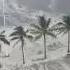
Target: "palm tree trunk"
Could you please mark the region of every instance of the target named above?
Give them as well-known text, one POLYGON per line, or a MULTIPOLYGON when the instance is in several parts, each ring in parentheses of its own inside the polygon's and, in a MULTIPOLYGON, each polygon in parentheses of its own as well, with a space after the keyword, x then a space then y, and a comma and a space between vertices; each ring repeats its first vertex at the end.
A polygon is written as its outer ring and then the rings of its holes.
POLYGON ((44 59, 48 58, 46 56, 46 38, 44 33, 44 59))
POLYGON ((24 45, 24 41, 22 39, 21 43, 22 51, 23 60, 23 64, 25 64, 24 53, 23 47, 24 45))
POLYGON ((70 52, 69 47, 69 30, 68 33, 68 49, 67 53, 69 53, 70 52))

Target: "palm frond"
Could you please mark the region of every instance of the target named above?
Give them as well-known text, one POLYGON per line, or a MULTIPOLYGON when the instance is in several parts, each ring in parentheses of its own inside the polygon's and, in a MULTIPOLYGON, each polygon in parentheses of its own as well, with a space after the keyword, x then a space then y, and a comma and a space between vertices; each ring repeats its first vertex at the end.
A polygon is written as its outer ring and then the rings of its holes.
POLYGON ((41 33, 40 31, 32 31, 29 33, 34 34, 36 34, 34 35, 41 33))
POLYGON ((10 45, 10 42, 5 38, 1 38, 0 40, 6 44, 10 45))
POLYGON ((54 28, 47 31, 50 31, 56 33, 56 36, 61 34, 62 32, 63 34, 66 29, 65 27, 57 27, 59 28, 54 28))
POLYGON ((16 40, 20 38, 18 37, 14 37, 10 40, 13 41, 11 40, 16 40))
POLYGON ((33 36, 31 35, 27 35, 28 40, 29 39, 33 39, 33 36))
POLYGON ((59 22, 54 26, 65 26, 65 24, 61 22, 59 22))
POLYGON ((35 41, 41 38, 42 36, 42 34, 38 34, 35 38, 35 41))
POLYGON ((31 28, 33 29, 30 29, 30 33, 33 34, 38 34, 42 32, 42 29, 38 30, 38 29, 31 28))
POLYGON ((64 27, 66 25, 64 23, 60 22, 59 22, 58 23, 51 27, 54 27, 52 28, 57 27, 64 27))
POLYGON ((0 39, 3 38, 5 38, 5 35, 0 35, 0 39))
POLYGON ((18 44, 20 40, 17 40, 15 44, 12 46, 14 47, 18 44))
POLYGON ((42 34, 46 34, 51 36, 56 37, 52 32, 50 29, 50 33, 48 29, 49 29, 49 26, 51 21, 51 18, 50 18, 46 21, 45 17, 44 16, 39 16, 39 25, 40 25, 40 27, 39 26, 34 24, 32 25, 35 29, 32 29, 30 30, 31 32, 29 33, 36 35, 36 38, 35 38, 37 40, 37 39, 40 39, 41 36, 42 36, 42 34), (47 30, 49 33, 47 34, 47 30), (37 29, 37 30, 36 30, 37 29))
POLYGON ((60 27, 56 29, 61 32, 61 31, 65 30, 65 27, 60 27))
POLYGON ((63 22, 65 22, 65 24, 70 25, 70 16, 63 16, 63 22))
POLYGON ((41 27, 42 28, 46 29, 46 26, 47 22, 44 16, 39 16, 39 23, 41 27))
POLYGON ((14 32, 17 32, 13 34, 20 35, 21 37, 21 35, 25 37, 26 37, 26 32, 27 34, 28 30, 26 31, 23 30, 25 29, 21 26, 15 28, 16 31, 14 32))
POLYGON ((31 24, 31 28, 32 27, 38 30, 41 30, 40 26, 35 24, 31 24))
POLYGON ((0 33, 2 34, 6 33, 5 32, 5 30, 0 33))
POLYGON ((62 27, 58 29, 58 35, 62 33, 65 34, 67 30, 66 28, 62 28, 62 27))
POLYGON ((56 38, 56 36, 53 32, 47 31, 46 34, 52 37, 56 38))
POLYGON ((19 27, 14 28, 14 30, 22 31, 23 29, 23 27, 21 26, 17 26, 19 27))
POLYGON ((51 22, 51 18, 50 17, 47 21, 46 26, 48 28, 51 22))
POLYGON ((51 31, 57 31, 65 28, 67 26, 63 23, 60 22, 54 25, 50 28, 48 29, 51 31))
POLYGON ((21 34, 17 31, 16 31, 11 34, 9 35, 12 36, 18 35, 21 34))

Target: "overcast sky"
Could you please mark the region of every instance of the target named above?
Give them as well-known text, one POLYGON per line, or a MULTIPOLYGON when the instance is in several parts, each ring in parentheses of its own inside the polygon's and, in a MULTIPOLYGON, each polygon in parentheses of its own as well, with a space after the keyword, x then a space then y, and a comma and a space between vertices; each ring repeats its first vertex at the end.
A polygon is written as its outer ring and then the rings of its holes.
POLYGON ((56 11, 61 12, 66 12, 70 11, 70 0, 18 0, 19 3, 21 3, 21 6, 23 4, 29 7, 30 8, 42 10, 49 11, 47 10, 52 10, 58 12, 56 11))
MULTIPOLYGON (((55 13, 60 12, 60 13, 68 13, 70 11, 70 0, 5 0, 5 3, 8 3, 6 5, 9 5, 6 7, 5 5, 5 9, 9 6, 11 7, 11 5, 12 5, 12 6, 17 8, 19 6, 19 7, 23 7, 24 8, 25 5, 27 7, 31 9, 42 10, 47 12, 47 11, 50 11, 55 13), (12 4, 10 5, 10 4, 12 4)), ((2 8, 2 2, 3 0, 0 0, 0 13, 2 13, 2 9, 1 8, 2 8)), ((3 22, 3 17, 0 17, 1 19, 0 20, 0 24, 3 25, 2 21, 3 22)), ((9 8, 10 9, 10 8, 9 8)))
MULTIPOLYGON (((16 4, 18 4, 20 7, 25 6, 26 6, 32 9, 35 9, 47 11, 52 11, 56 12, 54 11, 59 12, 69 12, 70 10, 70 0, 6 0, 7 2, 12 3, 13 3, 13 5, 16 4), (14 3, 14 2, 15 2, 16 3, 14 3)), ((17 6, 16 5, 16 7, 17 7, 17 6)))

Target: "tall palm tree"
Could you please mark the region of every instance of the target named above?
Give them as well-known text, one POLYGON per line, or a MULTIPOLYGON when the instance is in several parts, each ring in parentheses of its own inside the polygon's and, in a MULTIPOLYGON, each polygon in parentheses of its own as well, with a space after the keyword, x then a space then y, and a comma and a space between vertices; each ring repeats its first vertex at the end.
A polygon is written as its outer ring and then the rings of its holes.
MULTIPOLYGON (((7 40, 5 34, 4 36, 5 31, 2 31, 0 34, 0 41, 8 45, 10 45, 10 42, 7 40)), ((0 45, 0 53, 1 51, 1 43, 0 45)))
POLYGON ((42 37, 43 37, 44 45, 44 59, 46 59, 47 58, 46 53, 46 36, 56 37, 54 33, 49 29, 51 29, 50 25, 51 21, 51 18, 50 18, 46 21, 45 17, 43 16, 39 16, 39 21, 38 19, 39 23, 40 24, 31 24, 32 29, 31 27, 31 33, 35 35, 35 40, 37 40, 41 38, 42 37))
POLYGON ((63 35, 67 33, 68 33, 68 48, 67 52, 69 55, 70 50, 69 45, 70 39, 70 35, 69 37, 70 33, 69 35, 70 31, 70 16, 66 15, 68 16, 63 16, 62 19, 63 21, 58 23, 55 25, 54 25, 52 30, 57 30, 59 34, 63 33, 63 35))
POLYGON ((21 26, 19 26, 14 29, 15 31, 9 36, 12 36, 12 40, 11 38, 12 42, 13 40, 17 40, 16 43, 17 45, 19 41, 20 42, 21 42, 22 53, 23 57, 23 64, 25 64, 24 53, 23 47, 24 45, 25 38, 27 38, 31 39, 33 37, 31 35, 27 35, 28 30, 26 31, 23 30, 25 29, 21 26))

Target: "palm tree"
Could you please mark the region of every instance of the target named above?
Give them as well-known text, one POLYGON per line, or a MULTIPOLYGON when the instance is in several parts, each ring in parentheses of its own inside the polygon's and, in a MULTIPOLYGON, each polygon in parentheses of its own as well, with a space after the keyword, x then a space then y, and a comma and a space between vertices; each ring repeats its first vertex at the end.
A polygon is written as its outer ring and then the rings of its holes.
POLYGON ((44 16, 39 16, 39 24, 31 24, 32 30, 31 28, 31 33, 35 35, 35 40, 37 40, 41 38, 43 35, 44 47, 44 59, 48 58, 46 56, 46 34, 47 36, 56 37, 52 31, 50 31, 51 27, 50 28, 51 18, 49 18, 46 22, 46 20, 44 16))
POLYGON ((67 33, 68 33, 68 48, 67 53, 69 54, 70 51, 69 46, 70 39, 69 34, 70 36, 69 32, 70 34, 70 16, 66 15, 68 16, 63 16, 62 18, 63 22, 60 22, 55 25, 54 25, 52 30, 57 30, 59 34, 63 33, 63 35, 67 33))
MULTIPOLYGON (((4 36, 5 31, 2 31, 0 34, 0 41, 1 41, 6 44, 9 45, 10 45, 10 42, 7 40, 5 34, 4 36)), ((0 45, 0 53, 1 51, 1 43, 0 45)))
POLYGON ((23 57, 23 64, 25 64, 24 53, 23 47, 24 45, 25 38, 27 38, 31 39, 33 37, 31 35, 27 35, 28 30, 26 31, 23 30, 25 29, 21 26, 19 26, 14 29, 15 30, 10 36, 14 37, 10 40, 14 41, 12 40, 17 40, 15 44, 15 45, 19 43, 17 42, 21 42, 22 53, 23 57))

